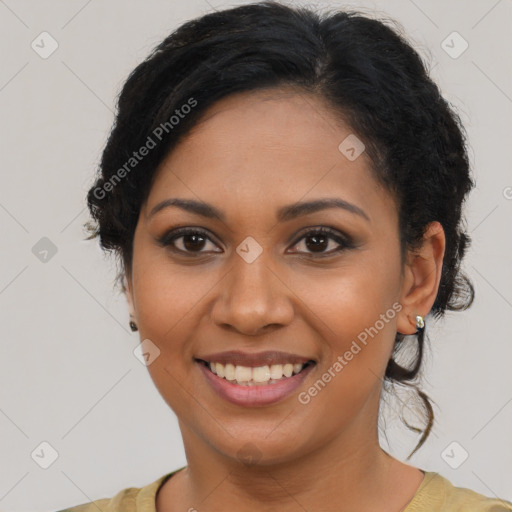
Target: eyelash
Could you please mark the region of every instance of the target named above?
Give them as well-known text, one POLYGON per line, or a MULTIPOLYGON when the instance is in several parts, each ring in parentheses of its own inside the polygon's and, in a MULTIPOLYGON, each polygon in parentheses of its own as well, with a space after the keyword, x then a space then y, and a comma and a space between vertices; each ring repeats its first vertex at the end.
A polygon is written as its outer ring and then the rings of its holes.
MULTIPOLYGON (((296 246, 300 241, 313 235, 325 235, 329 239, 333 240, 341 246, 336 249, 327 252, 323 252, 316 253, 312 252, 306 253, 311 255, 316 258, 328 257, 348 249, 354 248, 355 244, 347 236, 343 236, 333 229, 328 227, 320 227, 311 229, 302 234, 297 238, 292 247, 296 246)), ((209 237, 207 232, 199 228, 183 227, 165 234, 157 240, 162 247, 169 248, 176 252, 194 257, 204 253, 201 251, 185 251, 176 248, 173 244, 176 240, 184 236, 193 234, 200 235, 204 238, 212 242, 214 241, 209 237)))

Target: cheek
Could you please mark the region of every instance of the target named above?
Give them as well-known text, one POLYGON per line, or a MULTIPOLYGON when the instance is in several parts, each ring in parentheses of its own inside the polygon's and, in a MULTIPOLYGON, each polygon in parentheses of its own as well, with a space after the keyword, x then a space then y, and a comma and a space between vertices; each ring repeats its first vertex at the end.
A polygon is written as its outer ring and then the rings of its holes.
POLYGON ((204 293, 189 280, 177 272, 170 272, 166 266, 159 266, 153 262, 150 271, 137 274, 137 268, 135 264, 133 280, 140 337, 141 341, 149 339, 158 349, 158 355, 147 367, 150 376, 163 399, 173 411, 182 415, 186 412, 189 398, 187 376, 191 370, 193 362, 190 344, 186 342, 197 330, 198 319, 193 315, 194 307, 204 293))
POLYGON ((343 351, 349 347, 352 340, 370 328, 375 337, 394 338, 396 313, 399 287, 400 270, 398 265, 385 265, 377 260, 361 257, 357 263, 345 265, 337 269, 326 272, 305 273, 301 276, 295 275, 291 287, 304 305, 302 312, 310 316, 310 320, 329 341, 328 345, 332 350, 343 351), (376 336, 372 327, 376 327, 379 332, 376 336))
MULTIPOLYGON (((194 308, 200 307, 200 303, 214 283, 215 276, 202 265, 181 265, 173 263, 169 255, 166 251, 156 247, 149 234, 142 232, 135 235, 132 270, 135 304, 141 335, 155 340, 155 343, 163 345, 161 349, 169 350, 175 350, 179 349, 178 341, 187 337, 185 328, 193 316, 194 308)), ((193 333, 194 328, 187 333, 193 333)))
POLYGON ((153 262, 150 271, 147 271, 137 279, 136 272, 134 276, 134 290, 136 298, 137 317, 139 321, 139 328, 141 335, 154 341, 162 351, 175 353, 185 350, 187 338, 195 333, 198 327, 198 318, 194 314, 201 306, 201 301, 212 287, 209 283, 211 279, 203 279, 200 272, 195 273, 190 270, 180 270, 167 264, 160 265, 153 262))
POLYGON ((147 368, 158 390, 173 410, 182 410, 187 399, 187 384, 190 373, 196 364, 193 359, 194 339, 200 335, 202 320, 209 322, 205 304, 221 284, 222 273, 202 266, 180 266, 172 263, 164 251, 155 252, 151 247, 142 243, 135 247, 132 269, 132 280, 139 331, 141 341, 148 339, 158 347, 159 354, 147 368))
POLYGON ((312 404, 315 411, 333 420, 333 425, 353 417, 371 394, 380 392, 385 369, 393 347, 396 330, 396 316, 401 307, 397 300, 398 295, 394 293, 400 276, 399 269, 387 266, 385 273, 376 261, 364 265, 362 261, 360 266, 351 266, 319 279, 297 280, 297 294, 305 300, 306 310, 310 311, 310 321, 314 323, 323 356, 322 364, 318 367, 315 383, 307 390, 302 402, 312 404), (336 409, 336 414, 332 414, 332 407, 336 409))

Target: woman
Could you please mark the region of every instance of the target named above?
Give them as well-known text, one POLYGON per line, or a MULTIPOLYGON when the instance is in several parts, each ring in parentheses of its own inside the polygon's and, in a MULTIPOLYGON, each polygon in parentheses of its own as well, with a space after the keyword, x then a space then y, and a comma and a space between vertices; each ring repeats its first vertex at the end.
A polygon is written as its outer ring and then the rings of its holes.
POLYGON ((512 510, 510 503, 456 487, 439 474, 422 470, 395 459, 379 447, 377 423, 383 385, 401 383, 415 389, 426 418, 416 450, 424 443, 434 420, 429 398, 416 387, 428 320, 471 305, 474 289, 459 269, 470 239, 463 229, 462 207, 472 185, 462 127, 428 75, 418 55, 401 36, 385 24, 354 13, 340 12, 323 17, 310 11, 267 2, 212 13, 185 24, 167 38, 131 73, 120 95, 116 121, 102 157, 99 177, 87 196, 101 246, 118 254, 134 332, 139 330, 145 362, 159 392, 178 417, 188 464, 145 487, 125 489, 112 498, 68 509, 77 512, 96 510, 154 512, 231 510, 431 512, 460 510, 483 511, 512 510), (402 353, 412 339, 415 348, 413 362, 404 363, 402 353))

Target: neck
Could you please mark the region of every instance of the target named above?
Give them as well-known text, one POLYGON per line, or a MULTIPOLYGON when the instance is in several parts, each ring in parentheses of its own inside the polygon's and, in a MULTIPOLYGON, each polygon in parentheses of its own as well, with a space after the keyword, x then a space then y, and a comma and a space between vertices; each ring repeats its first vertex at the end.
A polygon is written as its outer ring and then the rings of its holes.
POLYGON ((299 509, 352 512, 368 509, 396 511, 402 509, 412 497, 424 476, 421 472, 392 458, 380 448, 376 428, 372 435, 354 425, 354 432, 343 432, 330 441, 293 459, 248 465, 213 450, 211 446, 180 423, 187 455, 188 467, 182 472, 181 479, 174 482, 179 485, 179 492, 162 494, 157 505, 158 512, 195 508, 202 511, 225 510, 227 505, 238 512, 254 511, 257 503, 257 509, 278 509, 282 512, 295 511, 299 509))

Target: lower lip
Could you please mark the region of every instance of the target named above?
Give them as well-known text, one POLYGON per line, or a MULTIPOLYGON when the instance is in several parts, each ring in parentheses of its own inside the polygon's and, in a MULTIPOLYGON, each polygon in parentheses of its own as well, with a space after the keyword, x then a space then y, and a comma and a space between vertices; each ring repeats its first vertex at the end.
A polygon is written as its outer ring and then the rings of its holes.
POLYGON ((265 385, 254 385, 250 386, 234 384, 218 376, 212 372, 202 363, 197 362, 207 381, 220 396, 228 401, 237 405, 249 407, 270 405, 280 401, 292 394, 302 383, 309 374, 315 365, 311 363, 299 373, 291 377, 285 378, 273 384, 265 385))

